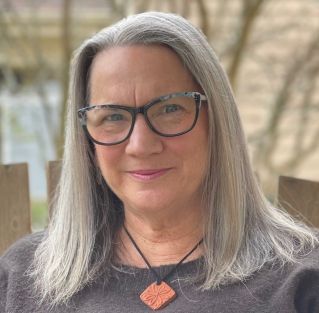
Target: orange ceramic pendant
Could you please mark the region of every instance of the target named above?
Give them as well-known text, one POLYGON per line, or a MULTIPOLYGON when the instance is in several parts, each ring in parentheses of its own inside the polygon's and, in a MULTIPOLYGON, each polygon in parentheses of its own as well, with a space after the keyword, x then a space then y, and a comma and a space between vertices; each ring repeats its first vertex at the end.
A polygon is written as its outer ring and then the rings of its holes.
POLYGON ((174 290, 166 283, 163 280, 159 285, 155 282, 148 286, 143 292, 140 296, 140 299, 148 306, 152 309, 154 310, 158 310, 164 307, 174 300, 176 298, 176 294, 174 290))

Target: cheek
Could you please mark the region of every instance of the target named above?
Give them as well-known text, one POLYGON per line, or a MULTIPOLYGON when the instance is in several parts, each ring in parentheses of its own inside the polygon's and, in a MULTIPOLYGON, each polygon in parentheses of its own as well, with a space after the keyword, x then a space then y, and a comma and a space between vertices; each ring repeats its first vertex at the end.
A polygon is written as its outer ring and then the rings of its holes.
POLYGON ((173 156, 177 157, 185 175, 187 180, 191 177, 198 179, 198 178, 203 176, 206 171, 208 158, 207 137, 206 130, 202 129, 194 129, 194 132, 191 132, 180 137, 174 137, 168 140, 166 147, 168 151, 170 151, 173 156))
POLYGON ((201 182, 202 181, 207 170, 207 151, 206 146, 202 145, 196 145, 196 148, 191 151, 193 151, 190 155, 188 164, 187 164, 190 178, 191 177, 193 177, 193 179, 201 182))
MULTIPOLYGON (((207 132, 205 127, 200 127, 197 132, 194 132, 193 140, 188 140, 188 153, 191 165, 190 171, 194 176, 201 180, 202 180, 204 176, 207 171, 208 157, 208 137, 207 132)), ((190 166, 190 164, 187 165, 190 166)))
POLYGON ((105 180, 109 180, 109 178, 113 177, 119 164, 119 161, 122 153, 120 147, 119 147, 118 147, 96 146, 95 153, 97 163, 105 180))

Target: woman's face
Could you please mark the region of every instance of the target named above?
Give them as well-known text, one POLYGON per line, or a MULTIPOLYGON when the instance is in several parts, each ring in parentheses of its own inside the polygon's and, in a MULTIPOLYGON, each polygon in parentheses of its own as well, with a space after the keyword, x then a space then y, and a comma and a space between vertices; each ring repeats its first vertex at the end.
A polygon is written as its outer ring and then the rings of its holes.
MULTIPOLYGON (((172 213, 178 210, 199 209, 201 200, 201 184, 206 171, 207 149, 207 132, 208 126, 206 109, 205 104, 201 109, 197 123, 193 130, 181 136, 173 137, 162 137, 152 131, 147 125, 143 115, 138 114, 132 134, 125 142, 112 146, 96 145, 96 157, 102 174, 108 185, 122 201, 126 210, 147 214, 158 214, 172 213)), ((166 47, 154 45, 150 46, 136 45, 111 48, 99 53, 94 59, 91 70, 90 87, 90 104, 99 104, 114 103, 134 107, 143 106, 151 100, 160 96, 176 92, 193 91, 201 91, 188 71, 174 52, 166 47)))

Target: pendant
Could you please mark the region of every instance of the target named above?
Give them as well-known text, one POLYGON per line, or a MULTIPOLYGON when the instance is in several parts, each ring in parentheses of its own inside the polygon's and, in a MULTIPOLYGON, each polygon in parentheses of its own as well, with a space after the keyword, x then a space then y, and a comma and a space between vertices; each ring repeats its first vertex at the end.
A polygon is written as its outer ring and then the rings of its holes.
POLYGON ((177 296, 175 292, 166 282, 162 281, 159 285, 156 281, 150 285, 141 293, 140 298, 143 302, 153 310, 157 310, 161 309, 167 305, 174 300, 177 296))

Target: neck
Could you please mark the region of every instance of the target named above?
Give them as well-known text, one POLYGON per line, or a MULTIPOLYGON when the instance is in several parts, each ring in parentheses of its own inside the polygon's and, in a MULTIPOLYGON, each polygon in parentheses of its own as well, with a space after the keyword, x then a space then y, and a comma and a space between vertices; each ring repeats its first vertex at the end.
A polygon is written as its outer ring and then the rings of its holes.
MULTIPOLYGON (((124 224, 127 229, 143 254, 152 266, 158 266, 166 264, 174 264, 179 262, 200 240, 203 236, 203 228, 202 215, 195 213, 185 213, 182 218, 175 217, 164 220, 150 220, 144 217, 133 214, 129 212, 125 212, 125 217, 124 224)), ((147 267, 144 261, 132 243, 123 227, 118 234, 119 244, 117 250, 118 261, 123 264, 139 267, 147 267)), ((202 255, 202 248, 200 245, 184 262, 196 259, 202 255)))

